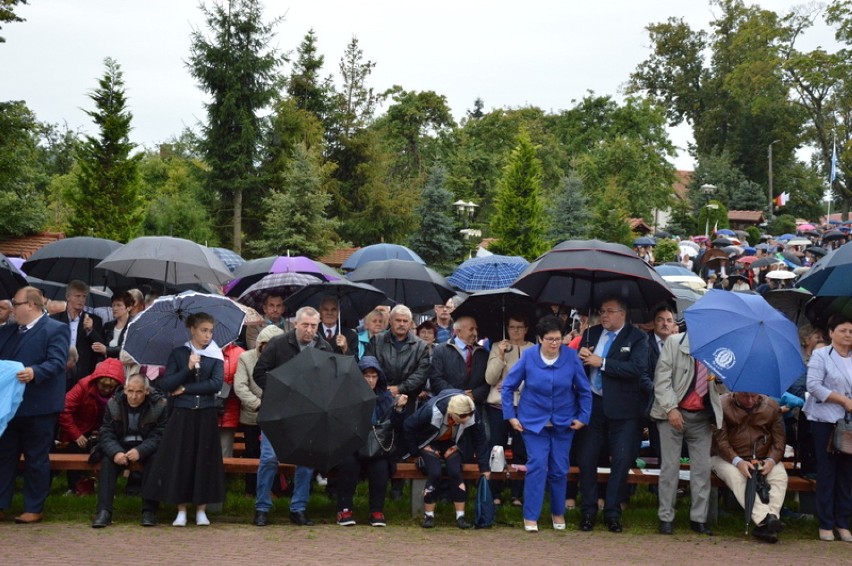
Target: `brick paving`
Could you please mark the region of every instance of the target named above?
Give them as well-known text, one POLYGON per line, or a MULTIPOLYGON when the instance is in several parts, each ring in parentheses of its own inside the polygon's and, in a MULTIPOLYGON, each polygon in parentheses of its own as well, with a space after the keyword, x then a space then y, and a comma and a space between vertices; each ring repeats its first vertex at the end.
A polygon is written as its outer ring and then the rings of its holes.
POLYGON ((78 564, 136 566, 181 564, 278 565, 411 565, 440 564, 453 566, 502 565, 528 566, 561 563, 581 566, 587 564, 651 565, 655 566, 739 563, 753 565, 852 564, 852 545, 840 542, 827 543, 816 540, 783 540, 772 546, 746 537, 717 536, 708 538, 685 531, 670 537, 654 534, 612 534, 600 531, 585 533, 575 531, 555 532, 548 527, 537 533, 525 533, 522 529, 502 526, 480 531, 460 531, 451 527, 441 527, 427 531, 417 527, 392 525, 384 529, 361 525, 345 528, 332 524, 309 527, 294 527, 284 522, 263 528, 233 523, 214 523, 211 527, 201 528, 191 525, 181 529, 165 525, 145 529, 134 524, 117 523, 105 529, 91 529, 88 515, 77 522, 49 522, 33 525, 15 525, 8 518, 0 524, 0 564, 49 566, 78 564))

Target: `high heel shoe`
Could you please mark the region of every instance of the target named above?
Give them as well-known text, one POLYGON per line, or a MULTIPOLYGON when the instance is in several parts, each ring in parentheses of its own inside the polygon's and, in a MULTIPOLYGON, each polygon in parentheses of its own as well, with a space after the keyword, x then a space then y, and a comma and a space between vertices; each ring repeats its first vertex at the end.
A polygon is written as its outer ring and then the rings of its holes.
POLYGON ((822 541, 832 541, 836 540, 833 530, 819 529, 819 539, 822 541))
POLYGON ((524 528, 525 532, 538 532, 538 527, 537 523, 533 522, 534 523, 529 523, 526 521, 524 521, 524 528))
POLYGON ((846 542, 852 542, 852 532, 849 531, 851 530, 845 529, 837 529, 838 534, 841 541, 846 542))
POLYGON ((552 525, 554 530, 566 530, 566 525, 564 517, 565 516, 559 517, 552 516, 552 525), (557 519, 559 519, 562 521, 557 522, 557 519))

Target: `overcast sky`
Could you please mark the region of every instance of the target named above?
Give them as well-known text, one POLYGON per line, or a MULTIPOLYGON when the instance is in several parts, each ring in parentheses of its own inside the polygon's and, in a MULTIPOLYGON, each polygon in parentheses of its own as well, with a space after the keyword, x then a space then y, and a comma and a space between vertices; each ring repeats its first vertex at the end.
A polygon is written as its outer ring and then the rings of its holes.
MULTIPOLYGON (((553 112, 568 108, 588 91, 618 96, 631 71, 649 54, 645 25, 683 16, 694 28, 703 27, 714 17, 708 2, 701 0, 518 1, 496 0, 434 0, 430 2, 326 0, 266 0, 267 19, 284 15, 275 40, 281 51, 294 51, 309 28, 316 30, 320 52, 326 56, 324 75, 334 72, 348 42, 357 35, 365 57, 377 64, 369 82, 378 92, 397 84, 408 90, 432 90, 445 96, 457 120, 479 96, 487 109, 531 105, 553 112)), ((25 23, 7 24, 0 32, 7 42, 0 45, 0 100, 24 100, 41 121, 66 124, 85 133, 92 130, 91 120, 81 111, 94 106, 85 95, 97 86, 105 57, 114 57, 123 69, 130 109, 134 115, 132 141, 151 147, 204 118, 204 97, 185 67, 192 28, 204 25, 196 0, 30 0, 29 5, 15 8, 25 23)), ((801 44, 803 49, 832 43, 831 31, 821 26, 809 32, 801 44)), ((684 127, 672 132, 672 139, 681 149, 676 166, 691 169, 693 161, 684 153, 689 131, 684 127)), ((789 0, 765 0, 758 4, 782 13, 797 3, 789 0)))

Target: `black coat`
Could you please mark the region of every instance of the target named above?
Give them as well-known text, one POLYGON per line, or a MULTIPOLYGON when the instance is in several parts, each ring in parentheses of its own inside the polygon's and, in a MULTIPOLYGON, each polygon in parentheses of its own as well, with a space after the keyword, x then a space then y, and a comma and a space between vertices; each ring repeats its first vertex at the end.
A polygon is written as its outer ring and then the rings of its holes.
MULTIPOLYGON (((282 365, 293 358, 301 352, 296 335, 296 330, 292 330, 284 334, 275 337, 267 343, 254 368, 252 376, 257 385, 264 391, 266 385, 268 372, 282 365)), ((332 346, 317 334, 316 341, 314 347, 323 351, 332 352, 332 346)))
POLYGON ((119 356, 125 340, 126 334, 130 322, 130 318, 122 329, 121 329, 118 340, 118 345, 114 347, 109 346, 109 342, 113 334, 117 321, 115 320, 111 320, 104 324, 103 331, 104 343, 106 347, 106 357, 111 358, 119 358, 119 356))
MULTIPOLYGON (((120 452, 125 452, 129 447, 123 444, 123 440, 128 434, 128 415, 129 407, 123 389, 108 401, 103 422, 100 428, 98 438, 98 445, 105 458, 111 460, 120 452)), ((140 407, 139 432, 144 441, 135 447, 143 461, 156 452, 163 434, 167 420, 167 401, 153 389, 140 407)))
MULTIPOLYGON (((92 330, 87 334, 83 329, 83 320, 80 321, 78 329, 76 342, 70 345, 76 347, 79 356, 74 373, 74 383, 67 384, 69 389, 78 381, 94 372, 95 366, 104 359, 103 355, 97 353, 92 350, 92 345, 97 342, 104 343, 103 324, 101 317, 88 312, 84 312, 85 317, 91 317, 93 324, 92 330)), ((69 317, 67 311, 51 315, 51 318, 70 326, 69 317)))
POLYGON ((425 342, 416 337, 412 332, 408 334, 403 344, 398 348, 394 345, 395 337, 390 331, 384 331, 372 337, 366 349, 365 356, 373 356, 377 358, 387 378, 388 386, 397 386, 400 393, 409 395, 409 404, 413 403, 415 398, 422 390, 427 380, 430 366, 428 347, 425 342))
POLYGON ((437 394, 446 389, 472 390, 475 403, 480 406, 485 403, 490 390, 490 386, 485 379, 485 375, 489 354, 484 348, 477 346, 473 352, 471 376, 467 376, 465 354, 459 351, 452 341, 440 344, 433 347, 429 378, 432 393, 437 394))

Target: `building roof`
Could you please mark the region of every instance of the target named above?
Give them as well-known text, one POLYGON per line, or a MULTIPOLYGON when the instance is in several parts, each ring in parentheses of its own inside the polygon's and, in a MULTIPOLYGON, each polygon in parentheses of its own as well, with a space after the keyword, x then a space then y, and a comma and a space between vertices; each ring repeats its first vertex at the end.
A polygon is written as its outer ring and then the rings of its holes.
POLYGON ((347 247, 345 248, 340 248, 329 251, 326 255, 321 256, 318 260, 323 263, 331 267, 340 268, 345 261, 356 251, 360 249, 360 247, 347 247))
POLYGON ((729 221, 747 222, 756 223, 763 223, 765 219, 762 211, 744 210, 731 210, 727 212, 729 221))
POLYGON ((19 257, 26 260, 36 251, 45 245, 65 238, 65 234, 61 232, 42 232, 42 233, 11 239, 0 240, 0 252, 9 257, 19 257))
POLYGON ((653 231, 652 227, 647 224, 642 218, 631 218, 627 220, 632 231, 647 234, 653 231))
POLYGON ((687 199, 689 189, 688 188, 694 176, 694 171, 682 170, 675 170, 675 181, 672 188, 677 198, 683 201, 687 199))

